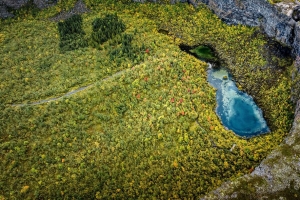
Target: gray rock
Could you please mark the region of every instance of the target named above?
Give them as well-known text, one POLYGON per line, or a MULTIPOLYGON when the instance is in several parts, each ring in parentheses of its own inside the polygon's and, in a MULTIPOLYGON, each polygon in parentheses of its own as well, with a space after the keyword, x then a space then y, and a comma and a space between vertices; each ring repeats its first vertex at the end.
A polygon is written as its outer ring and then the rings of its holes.
POLYGON ((14 15, 8 12, 7 9, 6 5, 3 5, 5 4, 0 2, 0 18, 4 18, 2 19, 13 17, 14 15))
MULTIPOLYGON (((0 18, 7 18, 15 16, 11 13, 9 13, 7 9, 8 7, 14 9, 19 9, 24 6, 30 1, 28 0, 0 0, 0 18)), ((57 2, 57 0, 33 0, 33 3, 40 9, 44 9, 51 6, 55 5, 57 2)))
POLYGON ((2 0, 7 7, 10 7, 14 9, 18 9, 25 5, 29 0, 2 0))
POLYGON ((44 9, 52 6, 56 4, 57 2, 57 0, 35 0, 33 1, 36 6, 40 9, 44 9))
POLYGON ((273 6, 266 0, 250 0, 246 1, 226 0, 204 0, 200 1, 197 1, 207 4, 209 8, 213 10, 220 18, 228 24, 242 24, 250 26, 256 26, 261 27, 264 32, 270 37, 274 37, 278 41, 288 46, 292 47, 294 38, 293 37, 293 33, 295 21, 289 17, 281 13, 273 6))
POLYGON ((74 6, 70 11, 64 11, 60 13, 56 16, 49 19, 49 20, 58 22, 59 21, 64 20, 76 14, 80 14, 84 13, 89 12, 89 10, 86 6, 82 0, 78 0, 74 6))

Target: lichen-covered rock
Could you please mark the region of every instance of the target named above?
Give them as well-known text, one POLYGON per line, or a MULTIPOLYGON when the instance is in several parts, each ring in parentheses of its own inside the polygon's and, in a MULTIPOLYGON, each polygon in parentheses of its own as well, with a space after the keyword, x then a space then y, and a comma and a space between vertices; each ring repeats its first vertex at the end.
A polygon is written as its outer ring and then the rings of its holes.
POLYGON ((297 5, 296 3, 292 2, 279 2, 281 3, 277 3, 273 5, 277 8, 277 10, 280 12, 290 17, 292 16, 293 10, 297 5))

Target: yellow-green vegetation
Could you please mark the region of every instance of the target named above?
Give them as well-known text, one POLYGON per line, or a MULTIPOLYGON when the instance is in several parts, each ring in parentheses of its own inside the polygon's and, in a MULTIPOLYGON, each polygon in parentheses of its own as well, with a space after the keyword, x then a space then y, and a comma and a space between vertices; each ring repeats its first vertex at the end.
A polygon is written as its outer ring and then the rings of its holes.
POLYGON ((289 130, 291 107, 289 103, 290 82, 287 69, 285 73, 274 73, 270 70, 257 68, 264 66, 266 62, 259 52, 265 42, 262 36, 254 34, 256 30, 242 26, 228 26, 224 24, 205 7, 195 8, 186 4, 171 5, 104 3, 88 0, 87 4, 93 10, 89 13, 82 15, 82 27, 88 40, 92 32, 92 21, 116 13, 126 26, 124 34, 116 39, 109 40, 96 49, 89 46, 61 53, 59 49, 59 36, 57 23, 44 20, 54 9, 61 10, 62 0, 57 6, 38 13, 38 17, 4 22, 0 29, 1 42, 0 108, 0 197, 6 199, 103 199, 107 198, 128 199, 148 198, 173 199, 196 198, 219 186, 222 182, 252 171, 265 156, 281 142, 289 130), (183 52, 177 47, 181 42, 189 45, 208 44, 213 46, 235 76, 240 78, 241 86, 247 88, 246 80, 249 86, 257 87, 257 82, 261 87, 257 99, 265 113, 272 131, 268 134, 246 140, 223 128, 215 112, 215 91, 206 81, 206 64, 183 52), (62 100, 35 106, 10 106, 14 103, 26 103, 53 96, 58 96, 72 89, 95 82, 92 88, 62 100), (138 58, 129 60, 127 54, 118 53, 116 57, 111 56, 113 51, 121 52, 125 45, 119 40, 138 47, 143 43, 146 50, 137 52, 138 58), (100 81, 124 69, 128 69, 125 74, 100 82, 100 81), (159 34, 158 29, 166 29, 169 35, 159 34), (239 77, 243 72, 245 77, 239 77))
POLYGON ((4 34, 0 34, 0 43, 4 40, 5 36, 4 38, 4 34))
POLYGON ((295 3, 295 0, 268 0, 268 2, 270 2, 272 4, 283 2, 286 3, 292 3, 290 2, 295 3))

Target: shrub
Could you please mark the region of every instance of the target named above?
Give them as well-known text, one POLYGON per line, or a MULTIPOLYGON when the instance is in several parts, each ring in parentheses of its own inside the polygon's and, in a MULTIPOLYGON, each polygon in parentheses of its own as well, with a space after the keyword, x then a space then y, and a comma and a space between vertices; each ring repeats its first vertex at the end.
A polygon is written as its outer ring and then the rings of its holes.
POLYGON ((62 52, 73 50, 87 46, 87 42, 84 37, 85 33, 82 28, 82 17, 79 15, 74 15, 63 22, 59 22, 58 25, 58 29, 60 37, 60 42, 59 46, 62 52))
POLYGON ((110 51, 109 50, 109 54, 110 60, 115 60, 118 58, 127 58, 132 61, 136 61, 136 63, 137 63, 144 60, 144 54, 141 52, 145 52, 145 47, 143 43, 141 47, 134 45, 132 45, 133 35, 129 34, 126 34, 122 35, 122 41, 121 46, 110 51))
POLYGON ((92 40, 92 44, 96 45, 97 44, 101 44, 111 39, 118 34, 122 33, 125 29, 126 28, 124 24, 121 20, 119 20, 117 15, 115 14, 108 14, 103 18, 97 18, 93 21, 92 26, 93 31, 92 34, 91 38, 92 40))

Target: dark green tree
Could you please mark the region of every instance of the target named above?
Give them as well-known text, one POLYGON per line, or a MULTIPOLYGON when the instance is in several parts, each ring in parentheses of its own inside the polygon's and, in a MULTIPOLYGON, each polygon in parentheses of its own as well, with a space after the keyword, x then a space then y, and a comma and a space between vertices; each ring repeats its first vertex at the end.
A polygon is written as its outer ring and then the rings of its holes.
POLYGON ((82 17, 79 15, 73 15, 73 16, 69 18, 62 22, 58 22, 58 29, 60 37, 60 42, 59 46, 62 52, 73 50, 84 47, 86 47, 88 44, 85 38, 84 39, 85 33, 82 28, 82 17))
POLYGON ((94 45, 101 44, 111 39, 118 34, 122 33, 126 28, 124 23, 120 20, 116 14, 108 14, 103 18, 97 18, 93 21, 92 26, 93 31, 92 34, 91 38, 94 45))

